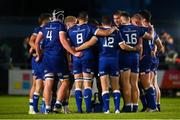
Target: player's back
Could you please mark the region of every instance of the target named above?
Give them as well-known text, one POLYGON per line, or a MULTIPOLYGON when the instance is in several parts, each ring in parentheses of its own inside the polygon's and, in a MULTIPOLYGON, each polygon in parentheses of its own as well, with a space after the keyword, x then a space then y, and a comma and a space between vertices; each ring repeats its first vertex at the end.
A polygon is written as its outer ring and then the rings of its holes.
POLYGON ((63 52, 65 51, 60 41, 59 36, 59 32, 63 31, 65 32, 66 30, 64 24, 58 21, 53 21, 51 22, 50 22, 42 28, 42 32, 44 40, 43 41, 43 46, 44 54, 55 56, 59 56, 63 54, 61 53, 65 53, 63 52))
MULTIPOLYGON (((92 25, 85 23, 86 24, 78 25, 78 24, 74 26, 68 30, 68 35, 72 46, 77 47, 81 45, 91 39, 92 36, 96 34, 95 33, 97 29, 97 28, 92 26, 92 25)), ((78 57, 73 56, 74 59, 92 59, 93 57, 93 55, 92 48, 89 48, 82 51, 83 52, 83 56, 80 58, 76 58, 78 57)))
MULTIPOLYGON (((122 40, 122 39, 119 32, 118 31, 114 31, 112 34, 106 37, 98 37, 98 41, 99 53, 99 57, 116 57, 118 56, 119 48, 119 44, 122 40)), ((101 29, 108 30, 106 29, 110 29, 110 27, 102 27, 101 29)))
POLYGON ((139 42, 139 38, 143 36, 144 32, 145 31, 143 31, 138 27, 134 25, 130 24, 128 25, 121 25, 120 30, 120 31, 122 35, 122 37, 127 45, 129 45, 133 47, 137 45, 139 42))

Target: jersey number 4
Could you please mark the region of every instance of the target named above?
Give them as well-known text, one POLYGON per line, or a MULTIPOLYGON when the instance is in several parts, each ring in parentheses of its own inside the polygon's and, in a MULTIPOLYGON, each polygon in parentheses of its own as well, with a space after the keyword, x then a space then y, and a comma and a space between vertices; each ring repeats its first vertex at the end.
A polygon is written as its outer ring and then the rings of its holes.
POLYGON ((52 31, 48 31, 46 35, 46 38, 50 40, 51 42, 52 38, 52 31))

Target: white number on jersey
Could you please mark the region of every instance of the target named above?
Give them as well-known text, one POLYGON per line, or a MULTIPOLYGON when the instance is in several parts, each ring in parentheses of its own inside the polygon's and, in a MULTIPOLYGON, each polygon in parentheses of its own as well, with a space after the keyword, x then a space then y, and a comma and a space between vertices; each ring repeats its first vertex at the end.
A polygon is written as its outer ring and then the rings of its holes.
POLYGON ((126 44, 137 44, 137 37, 136 39, 137 35, 138 34, 134 33, 132 34, 125 34, 126 38, 127 36, 127 40, 126 44))
POLYGON ((51 41, 52 39, 52 31, 48 31, 46 37, 48 39, 51 41))
POLYGON ((154 45, 153 40, 148 40, 149 45, 153 45, 153 43, 154 45))
POLYGON ((105 37, 105 39, 103 47, 111 47, 112 48, 113 47, 114 39, 113 37, 105 37))
POLYGON ((82 33, 80 33, 76 35, 77 43, 78 44, 84 43, 83 42, 83 37, 82 33))

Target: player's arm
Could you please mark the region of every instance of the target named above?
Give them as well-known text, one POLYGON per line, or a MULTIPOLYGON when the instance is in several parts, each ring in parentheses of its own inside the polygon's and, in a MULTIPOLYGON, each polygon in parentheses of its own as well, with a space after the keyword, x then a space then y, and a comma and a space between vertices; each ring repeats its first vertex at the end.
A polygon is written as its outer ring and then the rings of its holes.
POLYGON ((149 27, 150 31, 149 32, 145 32, 143 36, 144 40, 152 40, 154 36, 154 29, 153 25, 149 24, 149 27))
POLYGON ((115 26, 114 26, 109 29, 105 30, 101 29, 97 29, 96 33, 95 34, 95 35, 100 36, 108 36, 116 30, 117 30, 119 29, 115 26))
POLYGON ((30 45, 32 49, 35 49, 35 42, 37 35, 32 34, 29 41, 29 45, 30 45))
POLYGON ((157 50, 157 45, 155 43, 154 48, 151 52, 151 56, 154 57, 156 56, 157 50))
POLYGON ((136 51, 136 48, 134 47, 132 47, 128 45, 123 41, 124 42, 120 42, 119 45, 122 50, 131 51, 136 51))
POLYGON ((88 48, 94 45, 97 41, 97 37, 93 36, 93 38, 92 36, 90 40, 75 48, 77 50, 75 51, 80 51, 88 48))
POLYGON ((40 47, 39 45, 41 40, 43 40, 43 36, 42 32, 39 32, 37 36, 35 41, 35 45, 36 57, 36 61, 39 61, 41 56, 40 47))
POLYGON ((144 57, 143 54, 143 40, 141 36, 139 39, 139 43, 141 46, 139 53, 140 55, 140 60, 144 57))
POLYGON ((165 49, 160 39, 158 38, 160 37, 158 37, 155 42, 155 43, 157 46, 157 51, 160 52, 164 53, 165 51, 165 49))
POLYGON ((59 38, 61 43, 66 50, 73 55, 77 57, 80 57, 81 55, 81 53, 80 52, 76 52, 75 49, 73 49, 70 45, 70 44, 67 39, 66 34, 66 32, 62 31, 60 31, 59 34, 59 38))

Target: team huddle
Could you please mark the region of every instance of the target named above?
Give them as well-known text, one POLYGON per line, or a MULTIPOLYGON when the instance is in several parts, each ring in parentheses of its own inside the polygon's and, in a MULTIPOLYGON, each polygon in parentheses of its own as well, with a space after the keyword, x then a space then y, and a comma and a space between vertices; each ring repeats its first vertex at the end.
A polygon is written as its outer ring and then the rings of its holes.
POLYGON ((142 111, 151 112, 160 111, 160 91, 157 82, 157 70, 159 62, 158 55, 160 52, 164 52, 164 48, 151 22, 151 15, 149 11, 145 10, 139 12, 130 17, 129 13, 125 11, 117 11, 112 14, 112 16, 103 16, 100 24, 88 21, 88 14, 84 11, 80 12, 77 17, 71 16, 67 16, 64 20, 64 11, 55 10, 50 14, 42 14, 39 18, 40 27, 36 28, 30 38, 29 45, 31 46, 30 51, 32 55, 32 63, 33 83, 30 91, 29 114, 35 114, 40 112, 46 114, 53 113, 51 112, 60 113, 58 112, 71 113, 68 106, 69 102, 70 91, 73 85, 75 86, 75 96, 77 112, 82 113, 84 112, 89 113, 93 112, 92 109, 92 85, 94 78, 96 78, 98 89, 100 102, 102 106, 102 111, 106 114, 110 113, 110 108, 109 103, 110 97, 112 94, 114 101, 114 113, 120 113, 120 98, 122 98, 124 103, 121 112, 138 112, 138 101, 141 100, 143 107, 142 111), (40 94, 43 90, 43 98, 40 110, 38 108, 38 103, 40 94), (82 106, 83 97, 85 102, 86 110, 83 111, 82 106))

